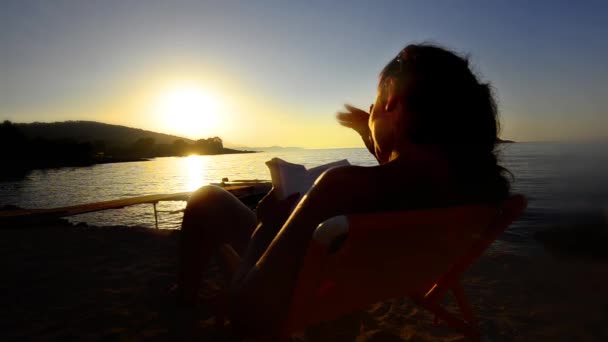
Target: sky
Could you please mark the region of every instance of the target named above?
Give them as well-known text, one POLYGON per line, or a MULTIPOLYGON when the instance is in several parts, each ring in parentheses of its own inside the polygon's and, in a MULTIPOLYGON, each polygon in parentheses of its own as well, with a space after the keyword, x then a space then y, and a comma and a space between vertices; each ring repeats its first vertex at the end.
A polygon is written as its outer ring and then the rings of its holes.
POLYGON ((503 138, 521 141, 608 140, 608 3, 603 1, 333 1, 83 1, 55 1, 0 0, 0 118, 16 122, 90 120, 135 127, 197 139, 217 135, 227 142, 243 146, 363 147, 357 134, 336 124, 334 115, 347 103, 367 109, 374 99, 379 71, 408 43, 433 42, 469 56, 473 67, 482 80, 492 83, 498 100, 503 138))

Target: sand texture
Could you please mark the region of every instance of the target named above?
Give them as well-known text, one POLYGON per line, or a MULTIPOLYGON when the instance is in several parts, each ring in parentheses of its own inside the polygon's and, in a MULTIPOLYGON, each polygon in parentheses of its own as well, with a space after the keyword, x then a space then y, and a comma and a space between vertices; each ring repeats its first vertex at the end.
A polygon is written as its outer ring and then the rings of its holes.
MULTIPOLYGON (((76 227, 64 224, 53 227, 2 230, 0 244, 2 279, 0 283, 1 297, 0 341, 34 340, 39 341, 156 341, 179 340, 218 341, 235 340, 229 329, 215 327, 212 311, 205 306, 191 312, 176 307, 171 286, 175 283, 177 266, 178 232, 128 227, 76 227)), ((484 256, 466 273, 464 287, 479 318, 483 336, 492 341, 595 341, 608 340, 608 262, 596 259, 558 258, 545 254, 533 257, 495 254, 484 256)), ((447 327, 433 325, 432 316, 405 299, 396 299, 388 302, 374 304, 364 311, 349 315, 335 321, 323 323, 295 336, 294 341, 464 341, 464 337, 447 327)), ((212 298, 221 284, 216 267, 211 266, 207 282, 208 288, 200 294, 204 300, 212 298)), ((448 300, 447 306, 454 309, 454 304, 448 300)))

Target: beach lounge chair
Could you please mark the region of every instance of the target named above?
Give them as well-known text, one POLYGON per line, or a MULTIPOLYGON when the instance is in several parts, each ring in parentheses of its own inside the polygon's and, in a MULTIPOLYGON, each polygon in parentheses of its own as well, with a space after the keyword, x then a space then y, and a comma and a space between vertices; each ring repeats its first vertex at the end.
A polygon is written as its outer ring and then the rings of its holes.
POLYGON ((434 314, 436 322, 443 322, 474 339, 480 339, 480 333, 472 309, 465 296, 460 277, 468 268, 522 212, 526 206, 526 199, 520 195, 513 195, 500 208, 477 205, 466 205, 448 208, 340 216, 332 218, 319 225, 307 251, 294 293, 290 309, 282 328, 277 334, 280 340, 287 340, 290 335, 316 323, 337 318, 345 314, 365 308, 372 304, 393 298, 407 297, 434 314), (461 312, 461 317, 449 312, 440 305, 448 292, 452 293, 461 312))

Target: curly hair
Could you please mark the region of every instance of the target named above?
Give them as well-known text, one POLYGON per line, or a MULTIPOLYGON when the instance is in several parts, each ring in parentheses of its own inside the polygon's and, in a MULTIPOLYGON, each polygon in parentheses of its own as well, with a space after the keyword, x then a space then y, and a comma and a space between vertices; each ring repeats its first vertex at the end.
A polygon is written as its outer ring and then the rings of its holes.
POLYGON ((390 86, 392 94, 403 99, 408 117, 408 124, 404 126, 405 136, 411 143, 436 145, 449 161, 458 184, 469 190, 473 187, 483 192, 484 199, 499 201, 505 198, 509 193, 510 183, 506 176, 509 172, 499 165, 496 148, 498 143, 499 123, 497 115, 497 107, 490 84, 479 82, 478 77, 471 71, 468 59, 441 47, 429 44, 416 44, 405 47, 380 73, 380 86, 386 89, 390 86))

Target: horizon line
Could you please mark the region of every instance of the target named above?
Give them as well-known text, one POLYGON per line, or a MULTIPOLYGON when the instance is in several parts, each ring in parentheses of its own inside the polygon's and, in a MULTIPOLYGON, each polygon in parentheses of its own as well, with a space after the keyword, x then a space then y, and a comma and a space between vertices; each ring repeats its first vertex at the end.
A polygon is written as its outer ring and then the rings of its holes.
MULTIPOLYGON (((213 136, 205 137, 201 137, 197 139, 182 136, 171 133, 159 132, 137 127, 129 126, 122 124, 104 122, 92 120, 77 120, 49 121, 48 122, 42 121, 20 122, 13 121, 9 119, 5 119, 1 122, 10 122, 14 124, 48 124, 72 122, 85 122, 124 127, 134 129, 146 131, 157 134, 161 134, 187 140, 196 141, 202 139, 206 139, 213 136)), ((314 147, 292 146, 273 145, 269 146, 249 146, 227 142, 222 139, 225 144, 232 145, 232 147, 225 147, 228 148, 241 148, 256 149, 272 148, 316 150, 323 149, 351 149, 366 148, 363 146, 335 147, 314 147)), ((500 140, 516 143, 608 143, 608 138, 577 139, 567 140, 515 140, 499 137, 500 140)))

